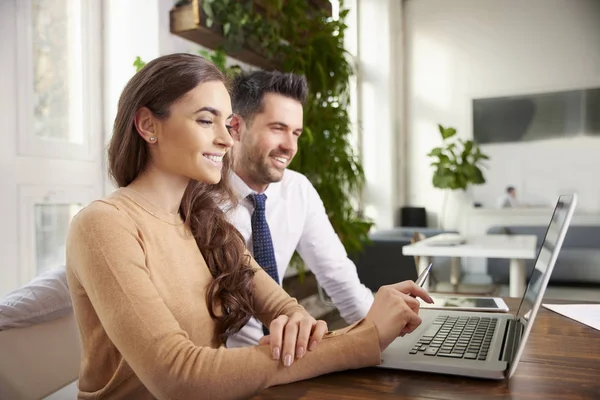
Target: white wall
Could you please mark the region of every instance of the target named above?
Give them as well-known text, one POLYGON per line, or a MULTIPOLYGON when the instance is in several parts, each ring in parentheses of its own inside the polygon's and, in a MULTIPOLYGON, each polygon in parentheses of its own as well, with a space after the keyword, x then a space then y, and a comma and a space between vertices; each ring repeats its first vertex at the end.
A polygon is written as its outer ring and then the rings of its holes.
MULTIPOLYGON (((159 55, 159 13, 158 0, 129 0, 125 2, 118 0, 105 0, 103 4, 104 27, 103 32, 104 48, 104 113, 104 143, 108 144, 111 135, 119 98, 124 87, 135 72, 134 61, 138 55, 144 60, 149 60, 155 58, 159 55)), ((112 192, 115 188, 105 173, 104 190, 105 194, 112 192)), ((106 151, 104 151, 105 167, 106 172, 106 151)))
MULTIPOLYGON (((436 124, 455 126, 462 138, 472 137, 471 99, 476 97, 497 96, 573 89, 600 86, 600 0, 406 0, 404 8, 406 33, 407 112, 408 204, 427 207, 429 213, 437 213, 441 205, 443 194, 431 185, 432 170, 426 154, 440 142, 436 124)), ((481 148, 492 157, 486 176, 488 183, 473 190, 470 194, 485 203, 493 203, 508 183, 516 186, 523 200, 535 202, 554 202, 559 191, 576 190, 580 195, 579 210, 600 211, 600 187, 596 179, 600 166, 600 139, 579 137, 517 144, 488 145, 481 148)))

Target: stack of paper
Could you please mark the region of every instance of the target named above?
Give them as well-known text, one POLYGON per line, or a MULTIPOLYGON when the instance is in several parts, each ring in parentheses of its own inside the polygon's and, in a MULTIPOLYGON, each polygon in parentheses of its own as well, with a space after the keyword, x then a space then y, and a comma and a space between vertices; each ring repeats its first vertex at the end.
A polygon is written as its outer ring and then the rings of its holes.
POLYGON ((544 307, 557 313, 593 328, 600 330, 600 304, 543 304, 544 307))

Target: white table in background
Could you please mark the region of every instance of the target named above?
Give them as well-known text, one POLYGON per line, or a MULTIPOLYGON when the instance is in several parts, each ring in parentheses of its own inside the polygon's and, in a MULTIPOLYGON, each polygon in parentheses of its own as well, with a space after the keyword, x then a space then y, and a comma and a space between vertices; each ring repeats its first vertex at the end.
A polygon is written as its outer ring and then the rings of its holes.
MULTIPOLYGON (((525 259, 535 259, 537 255, 537 235, 505 235, 499 234, 468 236, 464 237, 456 234, 440 234, 403 247, 403 254, 410 256, 419 256, 418 268, 420 273, 429 265, 431 257, 448 257, 452 258, 451 283, 454 285, 458 284, 459 273, 457 260, 462 257, 499 258, 510 260, 509 292, 511 297, 521 297, 525 289, 526 281, 525 259), (467 241, 463 244, 453 245, 436 245, 436 242, 442 241, 446 242, 457 237, 462 237, 467 241)), ((424 287, 428 289, 427 281, 424 287)), ((435 271, 435 265, 431 268, 435 271)))

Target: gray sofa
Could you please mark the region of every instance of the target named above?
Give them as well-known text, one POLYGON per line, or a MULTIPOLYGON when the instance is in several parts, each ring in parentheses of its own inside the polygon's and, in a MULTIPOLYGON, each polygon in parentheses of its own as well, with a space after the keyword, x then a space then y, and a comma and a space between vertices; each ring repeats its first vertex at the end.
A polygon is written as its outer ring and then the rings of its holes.
MULTIPOLYGON (((562 248, 550 280, 551 283, 568 284, 600 284, 600 226, 575 226, 571 225, 565 237, 562 248)), ((537 236, 538 240, 537 245, 539 251, 548 226, 494 226, 488 229, 487 234, 532 234, 537 236)), ((500 284, 509 284, 509 261, 505 259, 488 259, 487 268, 494 282, 500 284)), ((528 278, 533 268, 534 260, 526 260, 528 278)))
MULTIPOLYGON (((371 243, 367 244, 361 253, 350 256, 356 265, 359 278, 368 288, 375 292, 382 286, 406 280, 415 280, 417 276, 417 270, 413 256, 405 256, 402 252, 402 247, 409 244, 415 231, 422 233, 426 238, 438 234, 451 232, 432 228, 414 227, 398 227, 390 230, 381 231, 370 234, 371 243)), ((450 259, 445 257, 435 257, 431 260, 434 264, 431 278, 438 281, 449 281, 450 259)))

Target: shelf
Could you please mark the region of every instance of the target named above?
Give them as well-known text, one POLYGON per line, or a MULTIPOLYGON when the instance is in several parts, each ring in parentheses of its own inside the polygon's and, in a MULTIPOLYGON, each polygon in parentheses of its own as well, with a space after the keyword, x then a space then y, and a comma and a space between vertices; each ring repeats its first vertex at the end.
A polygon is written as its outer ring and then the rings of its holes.
MULTIPOLYGON (((171 33, 191 41, 204 47, 214 50, 225 44, 225 39, 220 33, 220 29, 216 26, 209 28, 206 27, 204 18, 198 0, 194 0, 190 4, 174 7, 170 12, 170 29, 171 33)), ((243 49, 228 55, 242 62, 267 70, 277 70, 281 69, 280 67, 269 60, 266 57, 248 49, 243 49)))
MULTIPOLYGON (((226 40, 222 35, 220 26, 216 24, 212 28, 207 28, 205 18, 202 12, 201 3, 202 0, 193 0, 188 4, 182 5, 172 8, 170 12, 170 32, 209 49, 214 50, 225 44, 226 40)), ((239 51, 228 53, 228 55, 240 61, 260 68, 266 70, 282 70, 281 66, 273 62, 262 55, 246 48, 239 51)), ((332 13, 331 3, 327 0, 308 0, 313 9, 317 9, 324 10, 330 17, 332 13)), ((264 3, 260 0, 255 0, 256 7, 264 8, 264 3)))

